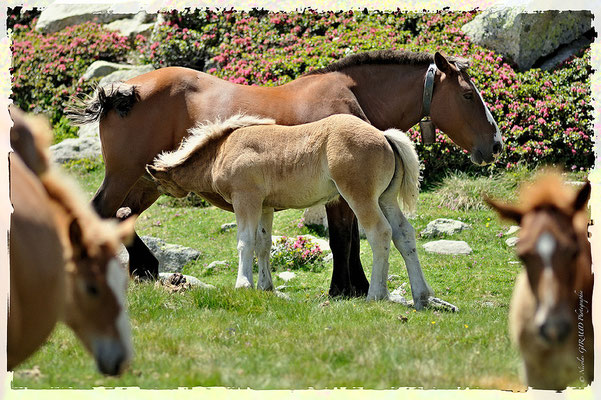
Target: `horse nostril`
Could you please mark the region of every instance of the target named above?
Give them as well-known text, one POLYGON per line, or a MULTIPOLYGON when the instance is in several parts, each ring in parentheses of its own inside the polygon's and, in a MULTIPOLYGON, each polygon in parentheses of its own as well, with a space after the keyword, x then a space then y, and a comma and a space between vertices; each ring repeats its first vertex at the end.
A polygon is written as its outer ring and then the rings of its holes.
POLYGON ((493 154, 498 154, 500 153, 502 149, 502 145, 500 141, 499 143, 498 141, 493 144, 493 154))

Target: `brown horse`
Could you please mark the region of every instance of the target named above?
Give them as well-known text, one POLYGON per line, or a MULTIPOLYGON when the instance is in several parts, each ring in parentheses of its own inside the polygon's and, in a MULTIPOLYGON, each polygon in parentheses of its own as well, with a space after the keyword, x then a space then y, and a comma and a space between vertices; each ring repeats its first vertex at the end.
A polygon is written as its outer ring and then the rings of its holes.
MULTIPOLYGON (((99 88, 90 100, 68 112, 73 122, 81 124, 99 120, 103 155, 106 167, 104 180, 92 202, 102 217, 114 217, 119 207, 128 207, 137 215, 149 207, 160 195, 154 183, 144 176, 144 168, 159 152, 176 149, 191 128, 200 123, 229 117, 241 113, 274 119, 279 125, 295 125, 316 121, 333 114, 349 114, 357 116, 381 130, 392 128, 407 130, 430 113, 433 122, 457 144, 470 152, 472 161, 478 164, 491 162, 502 149, 501 135, 495 122, 468 74, 466 60, 454 57, 446 58, 440 54, 415 53, 386 50, 352 55, 321 70, 312 72, 280 87, 265 87, 237 85, 195 70, 173 67, 160 69, 107 88, 99 88), (427 75, 432 77, 433 91, 431 101, 423 102, 425 82, 427 75)), ((366 295, 369 285, 360 263, 358 230, 355 217, 345 200, 326 206, 334 264, 330 295, 366 295)), ((139 276, 158 275, 158 261, 136 235, 133 245, 128 248, 130 256, 130 272, 139 276)))
POLYGON ((591 309, 592 302, 593 276, 591 268, 591 251, 587 233, 587 214, 586 207, 591 188, 588 182, 575 194, 564 185, 559 175, 553 173, 541 177, 531 186, 522 189, 520 206, 506 205, 489 200, 489 204, 503 217, 517 221, 522 226, 516 250, 526 268, 517 279, 510 308, 509 326, 512 337, 519 347, 522 356, 526 383, 533 388, 561 390, 579 379, 583 383, 589 383, 593 380, 594 342, 591 309))
POLYGON ((92 209, 70 185, 48 165, 48 122, 27 118, 17 108, 10 108, 11 116, 15 122, 11 135, 11 144, 17 153, 10 153, 10 193, 14 211, 11 218, 10 235, 10 291, 8 325, 7 360, 8 369, 12 369, 36 351, 49 335, 58 319, 71 327, 94 357, 101 372, 113 375, 120 373, 132 356, 129 322, 124 304, 127 276, 115 257, 120 241, 133 233, 133 219, 117 225, 100 219, 92 209))
POLYGON ((415 308, 420 309, 426 306, 433 292, 425 280, 417 255, 414 230, 399 208, 398 197, 411 212, 417 203, 419 188, 419 161, 411 141, 403 132, 393 129, 382 132, 357 117, 349 115, 334 115, 319 121, 295 126, 274 125, 274 120, 245 116, 235 116, 223 122, 196 127, 177 151, 161 154, 147 170, 157 182, 159 190, 177 197, 182 197, 192 192, 204 197, 218 206, 235 213, 238 227, 239 266, 236 287, 254 287, 252 274, 253 256, 256 252, 259 268, 258 288, 273 291, 269 261, 273 215, 274 211, 290 208, 303 208, 345 199, 366 231, 368 241, 373 251, 373 270, 367 299, 378 300, 389 298, 387 287, 389 250, 391 238, 404 258, 410 279, 415 308))

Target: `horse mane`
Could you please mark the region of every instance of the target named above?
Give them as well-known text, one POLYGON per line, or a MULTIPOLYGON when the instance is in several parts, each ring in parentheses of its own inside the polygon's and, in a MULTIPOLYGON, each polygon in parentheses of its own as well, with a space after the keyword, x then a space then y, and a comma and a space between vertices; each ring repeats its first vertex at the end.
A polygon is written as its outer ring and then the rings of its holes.
MULTIPOLYGON (((386 50, 378 50, 353 54, 348 56, 325 67, 305 73, 303 76, 322 74, 341 71, 350 67, 362 65, 388 65, 392 64, 411 65, 428 65, 434 62, 434 55, 426 52, 414 52, 388 49, 386 50)), ((451 63, 455 64, 460 71, 465 71, 469 66, 469 59, 454 56, 450 56, 446 59, 451 63)))
POLYGON ((548 171, 539 175, 535 182, 523 186, 520 191, 520 208, 525 212, 536 209, 545 208, 554 208, 566 212, 571 212, 574 199, 574 191, 569 188, 563 181, 559 173, 555 171, 548 171))
POLYGON ((262 118, 255 116, 249 116, 242 114, 237 114, 223 121, 218 119, 214 122, 201 123, 189 130, 190 135, 184 139, 177 150, 169 152, 163 152, 154 159, 153 166, 158 170, 164 170, 178 166, 186 161, 198 150, 207 145, 212 141, 221 138, 239 128, 257 125, 271 125, 275 124, 275 120, 268 118, 262 118))

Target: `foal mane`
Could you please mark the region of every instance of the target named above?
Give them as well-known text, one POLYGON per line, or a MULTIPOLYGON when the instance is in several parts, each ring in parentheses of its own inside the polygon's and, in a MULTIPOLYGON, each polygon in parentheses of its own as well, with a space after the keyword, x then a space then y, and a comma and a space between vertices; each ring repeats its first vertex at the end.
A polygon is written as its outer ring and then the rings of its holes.
POLYGON ((249 116, 242 114, 237 114, 223 121, 218 119, 214 122, 199 123, 197 126, 189 130, 190 135, 184 139, 177 150, 168 152, 163 152, 154 159, 153 166, 159 170, 163 170, 175 167, 180 165, 189 159, 194 153, 214 140, 219 139, 229 134, 239 128, 257 125, 271 125, 275 124, 275 120, 268 118, 263 118, 255 116, 249 116))
POLYGON ((528 185, 524 185, 520 191, 520 208, 525 212, 537 209, 546 208, 555 208, 569 214, 572 210, 571 206, 574 200, 574 193, 563 181, 558 173, 546 173, 539 176, 534 183, 528 185))
MULTIPOLYGON (((350 67, 362 65, 389 65, 393 64, 408 65, 428 65, 434 62, 434 55, 426 52, 416 52, 386 49, 388 50, 378 50, 353 54, 348 56, 325 67, 305 73, 303 76, 315 75, 341 71, 350 67)), ((451 63, 455 64, 460 71, 465 71, 469 66, 469 60, 461 57, 450 56, 446 59, 451 63)))

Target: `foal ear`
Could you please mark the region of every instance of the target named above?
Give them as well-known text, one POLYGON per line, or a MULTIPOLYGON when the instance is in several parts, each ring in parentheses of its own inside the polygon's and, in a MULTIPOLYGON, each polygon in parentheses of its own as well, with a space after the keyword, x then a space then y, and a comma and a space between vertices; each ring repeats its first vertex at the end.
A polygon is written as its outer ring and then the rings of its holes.
POLYGON ((119 223, 117 228, 118 230, 118 235, 119 239, 124 245, 128 246, 133 243, 134 235, 134 228, 137 217, 138 216, 134 215, 130 217, 119 223))
POLYGON ((435 53, 434 60, 435 64, 438 69, 447 74, 451 72, 452 68, 450 64, 446 58, 439 52, 438 51, 435 53))
POLYGON ((74 217, 69 226, 69 238, 73 252, 73 256, 78 257, 81 253, 84 247, 83 238, 81 227, 79 221, 74 217))
POLYGON ((579 191, 575 199, 573 204, 573 208, 575 212, 583 210, 586 206, 590 196, 591 192, 591 186, 590 181, 587 180, 583 186, 579 191))
POLYGON ((167 175, 167 172, 161 169, 159 169, 153 165, 152 164, 148 164, 147 166, 146 164, 146 170, 149 175, 156 181, 160 179, 164 179, 167 175))
POLYGON ((498 202, 491 199, 488 196, 484 195, 484 199, 487 204, 492 208, 497 211, 498 214, 503 218, 513 220, 520 224, 523 214, 521 210, 518 207, 511 205, 498 202))

